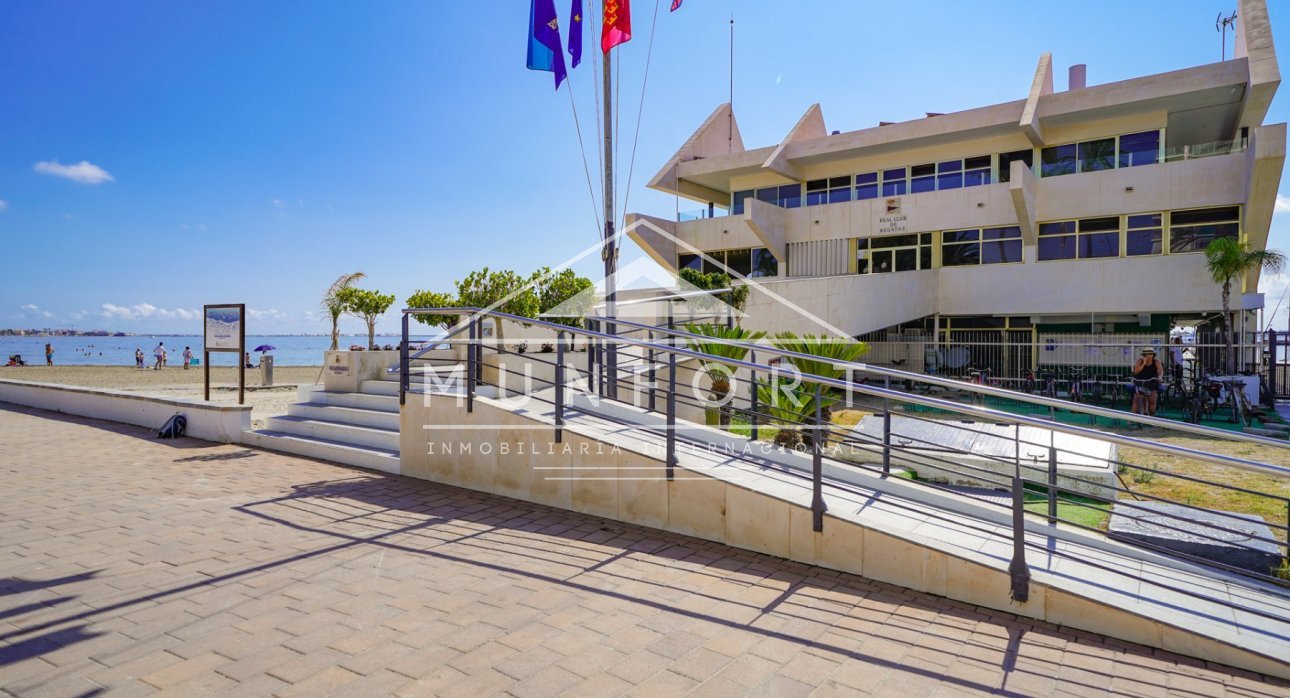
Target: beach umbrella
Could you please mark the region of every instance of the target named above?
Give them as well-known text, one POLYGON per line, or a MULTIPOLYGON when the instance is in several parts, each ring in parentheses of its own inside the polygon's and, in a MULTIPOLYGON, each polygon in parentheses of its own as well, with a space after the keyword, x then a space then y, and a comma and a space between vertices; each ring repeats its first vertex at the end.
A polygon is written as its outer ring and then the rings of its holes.
POLYGON ((264 344, 266 345, 260 345, 253 349, 253 351, 260 352, 262 353, 267 351, 271 351, 275 349, 275 346, 264 344))

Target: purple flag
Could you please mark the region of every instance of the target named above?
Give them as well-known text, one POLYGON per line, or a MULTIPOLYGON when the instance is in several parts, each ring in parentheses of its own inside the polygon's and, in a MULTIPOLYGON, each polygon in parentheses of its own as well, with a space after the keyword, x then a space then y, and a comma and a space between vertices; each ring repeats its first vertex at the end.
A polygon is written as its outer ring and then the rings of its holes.
POLYGON ((583 44, 583 21, 582 0, 572 0, 572 4, 570 16, 570 29, 568 45, 568 49, 571 56, 571 68, 576 68, 581 61, 583 44))
POLYGON ((567 76, 554 4, 554 0, 532 0, 530 18, 530 39, 528 47, 527 64, 528 69, 553 72, 556 90, 567 76))

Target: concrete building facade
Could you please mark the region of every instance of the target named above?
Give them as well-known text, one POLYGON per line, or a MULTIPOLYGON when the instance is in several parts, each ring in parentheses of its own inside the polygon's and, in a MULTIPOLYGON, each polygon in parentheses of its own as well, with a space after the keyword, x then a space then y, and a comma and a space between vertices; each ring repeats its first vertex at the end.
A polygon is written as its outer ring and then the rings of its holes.
MULTIPOLYGON (((1265 247, 1285 157, 1287 125, 1263 123, 1280 78, 1265 0, 1240 1, 1233 56, 1221 62, 1100 85, 1084 85, 1084 66, 1071 66, 1068 91, 1053 91, 1053 59, 1041 55, 1026 96, 1016 101, 847 132, 828 131, 819 104, 812 105, 779 144, 746 148, 730 104, 720 105, 650 181, 651 188, 698 202, 707 208, 672 220, 635 213, 628 223, 632 238, 657 262, 670 269, 727 266, 772 293, 751 293, 745 323, 758 329, 819 332, 814 316, 853 336, 908 327, 1017 329, 1060 328, 1093 333, 1159 331, 1218 312, 1222 294, 1205 269, 1204 246, 1217 237, 1237 237, 1256 249, 1265 247)), ((1244 279, 1232 305, 1250 311, 1262 307, 1257 272, 1244 279)))

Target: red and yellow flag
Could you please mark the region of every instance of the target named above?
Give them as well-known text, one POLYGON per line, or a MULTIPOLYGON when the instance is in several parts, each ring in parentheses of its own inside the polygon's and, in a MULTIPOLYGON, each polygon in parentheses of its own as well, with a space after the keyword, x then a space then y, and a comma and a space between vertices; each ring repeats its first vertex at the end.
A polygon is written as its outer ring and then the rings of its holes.
POLYGON ((603 7, 602 50, 606 54, 615 46, 629 41, 631 37, 630 0, 604 0, 603 7))

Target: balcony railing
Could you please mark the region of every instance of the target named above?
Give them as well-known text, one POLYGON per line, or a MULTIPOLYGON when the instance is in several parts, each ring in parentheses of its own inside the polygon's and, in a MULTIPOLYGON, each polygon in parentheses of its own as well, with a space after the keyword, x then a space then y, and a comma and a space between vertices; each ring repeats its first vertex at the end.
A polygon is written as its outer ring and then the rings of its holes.
POLYGON ((725 209, 719 208, 710 209, 704 208, 687 211, 682 211, 677 214, 677 222, 683 222, 723 217, 729 214, 725 209))
POLYGON ((1164 161, 1169 162, 1181 160, 1187 160, 1236 153, 1245 151, 1247 147, 1247 139, 1242 138, 1187 145, 1165 149, 1164 161))

